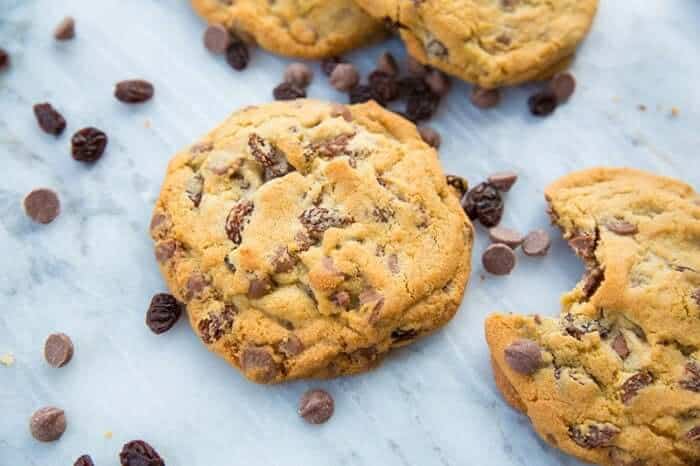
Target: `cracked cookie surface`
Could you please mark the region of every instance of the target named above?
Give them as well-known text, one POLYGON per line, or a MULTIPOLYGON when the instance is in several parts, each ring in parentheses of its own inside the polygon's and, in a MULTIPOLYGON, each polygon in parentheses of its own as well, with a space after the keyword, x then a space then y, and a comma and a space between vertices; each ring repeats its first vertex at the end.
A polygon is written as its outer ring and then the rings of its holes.
POLYGON ((402 346, 444 325, 457 312, 469 274, 473 230, 438 163, 437 152, 423 141, 413 124, 373 103, 345 107, 309 99, 254 106, 239 111, 189 149, 176 155, 169 165, 151 225, 156 257, 171 291, 186 304, 191 325, 206 345, 257 383, 272 383, 299 378, 336 376, 361 372, 374 367, 391 348, 402 346))
POLYGON ((537 433, 548 443, 583 460, 602 465, 629 466, 675 466, 700 464, 700 198, 687 184, 635 170, 603 168, 574 173, 557 181, 545 191, 552 217, 576 253, 585 260, 587 272, 575 289, 563 296, 561 318, 494 314, 486 320, 486 332, 496 383, 510 405, 529 416, 537 433))
POLYGON ((357 3, 376 18, 387 18, 398 27, 410 55, 422 62, 485 88, 495 88, 549 77, 567 65, 577 46, 587 34, 597 9, 597 0, 357 0, 357 3))
POLYGON ((382 23, 372 18, 362 10, 351 0, 280 0, 273 2, 265 0, 192 0, 192 5, 196 12, 208 22, 224 25, 235 33, 244 37, 252 37, 261 46, 270 51, 281 55, 313 59, 337 55, 366 44, 382 37, 386 32, 382 23))

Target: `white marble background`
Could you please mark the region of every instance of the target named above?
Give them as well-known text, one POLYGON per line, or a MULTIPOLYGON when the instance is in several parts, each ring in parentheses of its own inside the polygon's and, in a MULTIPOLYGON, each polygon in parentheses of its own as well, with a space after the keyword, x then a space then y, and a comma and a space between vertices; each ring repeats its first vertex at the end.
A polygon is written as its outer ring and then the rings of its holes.
MULTIPOLYGON (((116 463, 122 443, 140 437, 152 443, 171 466, 267 465, 283 466, 574 465, 578 463, 541 443, 531 430, 527 419, 505 406, 492 381, 482 327, 484 316, 493 309, 556 314, 560 293, 573 287, 583 269, 559 238, 543 260, 522 257, 510 278, 484 277, 479 257, 487 241, 481 228, 475 251, 473 279, 459 314, 444 331, 394 355, 378 371, 354 378, 266 387, 251 384, 204 348, 182 319, 170 333, 155 337, 142 322, 151 294, 165 289, 152 257, 147 227, 168 157, 239 107, 268 100, 288 61, 256 50, 248 70, 237 74, 219 57, 210 56, 201 45, 202 24, 183 0, 0 0, 0 46, 12 52, 12 68, 0 75, 0 352, 16 356, 14 367, 0 367, 0 466, 66 466, 83 453, 90 453, 98 466, 116 463), (92 168, 76 163, 69 156, 70 134, 88 124, 106 130, 111 140, 105 157, 92 168), (322 386, 334 394, 338 408, 332 421, 321 427, 306 426, 295 414, 298 396, 309 387, 322 386), (58 190, 64 206, 62 215, 48 227, 31 224, 19 205, 24 194, 39 185, 58 190), (59 442, 41 445, 28 435, 28 418, 35 409, 48 403, 66 409, 70 427, 59 442), (71 334, 76 346, 75 360, 61 370, 49 368, 40 354, 45 336, 56 330, 71 334), (149 79, 156 85, 156 99, 142 106, 125 106, 111 97, 114 82, 134 77, 149 79), (68 119, 68 129, 58 140, 39 131, 32 115, 32 104, 48 100, 68 119), (77 38, 57 45, 51 37, 53 26, 68 13, 77 19, 77 38)), ((602 0, 598 19, 573 68, 580 86, 570 103, 545 120, 528 115, 525 100, 533 88, 509 89, 502 107, 481 112, 468 105, 466 84, 455 86, 433 122, 444 138, 441 156, 447 171, 464 175, 474 184, 494 170, 516 169, 522 177, 508 197, 504 225, 526 230, 547 225, 542 196, 543 186, 569 171, 599 164, 635 166, 678 177, 700 188, 700 3, 695 0, 602 0), (680 116, 670 117, 674 105, 680 116)), ((309 95, 329 99, 343 99, 318 75, 309 95)), ((349 56, 367 72, 384 45, 349 56)), ((387 45, 402 55, 398 42, 387 45)))

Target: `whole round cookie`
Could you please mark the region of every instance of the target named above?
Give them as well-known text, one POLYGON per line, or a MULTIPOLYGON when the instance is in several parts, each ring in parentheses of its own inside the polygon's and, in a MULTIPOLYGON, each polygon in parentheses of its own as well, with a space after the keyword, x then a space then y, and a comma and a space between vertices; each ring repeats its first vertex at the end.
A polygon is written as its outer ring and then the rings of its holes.
POLYGON ((300 2, 296 0, 278 0, 273 2, 265 0, 192 0, 193 8, 209 23, 224 25, 235 33, 244 37, 251 37, 261 46, 270 51, 281 55, 313 59, 337 55, 366 44, 383 36, 386 30, 381 22, 372 18, 362 10, 351 0, 336 0, 332 1, 314 0, 300 2))
POLYGON ((444 325, 457 311, 468 279, 473 231, 453 191, 449 188, 434 149, 423 142, 414 125, 373 102, 349 107, 307 99, 250 107, 236 113, 197 144, 176 156, 170 163, 151 224, 156 257, 172 293, 186 303, 191 325, 203 342, 254 381, 265 384, 306 377, 329 377, 360 372, 373 368, 391 348, 402 346, 444 325))
POLYGON ((546 189, 552 219, 562 230, 574 251, 584 260, 587 269, 581 282, 562 298, 563 308, 559 318, 553 317, 493 314, 486 320, 486 337, 491 353, 495 383, 509 404, 529 417, 537 433, 549 444, 590 463, 614 466, 676 466, 700 464, 700 196, 682 182, 631 169, 596 168, 567 175, 546 189))
POLYGON ((396 24, 411 56, 422 62, 485 88, 496 88, 551 76, 569 62, 577 46, 587 34, 597 9, 597 0, 356 0, 358 4, 376 18, 385 18, 396 24))

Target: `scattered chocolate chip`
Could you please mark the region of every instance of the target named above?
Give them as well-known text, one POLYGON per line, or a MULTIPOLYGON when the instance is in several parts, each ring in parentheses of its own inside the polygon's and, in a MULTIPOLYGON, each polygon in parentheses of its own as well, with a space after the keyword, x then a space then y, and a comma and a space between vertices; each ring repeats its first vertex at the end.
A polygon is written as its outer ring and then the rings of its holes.
POLYGON ((146 314, 146 324, 154 334, 161 334, 171 329, 179 318, 182 312, 182 305, 173 295, 165 293, 160 293, 153 296, 146 314))
POLYGON ((397 62, 391 53, 385 52, 377 59, 377 70, 385 73, 390 76, 395 77, 399 74, 399 67, 397 62))
POLYGON ((39 126, 46 133, 58 136, 63 132, 66 126, 66 122, 63 116, 57 111, 53 107, 50 103, 40 103, 33 106, 33 110, 39 126))
POLYGON ((318 389, 306 391, 300 400, 298 411, 299 415, 307 422, 311 424, 322 424, 329 420, 334 411, 334 401, 331 395, 324 390, 318 389))
POLYGON ((203 36, 203 42, 206 49, 215 54, 224 54, 232 43, 233 39, 229 31, 223 26, 219 24, 209 24, 206 29, 203 36))
POLYGON ((691 391, 700 393, 700 364, 694 361, 689 361, 685 366, 685 370, 684 379, 680 381, 680 386, 685 389, 691 391))
POLYGON ((509 171, 504 171, 491 174, 487 179, 490 184, 491 184, 497 189, 502 192, 508 192, 511 188, 516 182, 518 178, 517 172, 509 171))
POLYGON ((302 353, 304 349, 304 345, 298 337, 291 332, 286 339, 279 343, 278 348, 283 353, 288 357, 293 357, 297 355, 302 353))
POLYGON ((279 370, 274 360, 270 354, 265 348, 259 347, 249 347, 244 350, 240 359, 241 368, 246 372, 253 372, 254 378, 262 382, 268 382, 275 378, 279 370))
POLYGON ((56 40, 63 41, 73 39, 75 36, 75 23, 74 18, 70 17, 66 17, 57 25, 54 31, 54 37, 56 40))
POLYGON ((10 63, 10 57, 7 51, 1 48, 0 49, 0 71, 1 71, 9 67, 10 63))
POLYGON ((373 98, 382 105, 384 105, 397 99, 400 95, 400 91, 398 83, 394 77, 381 71, 375 70, 369 75, 368 80, 370 86, 372 90, 373 98))
POLYGON ((558 103, 564 102, 572 96, 576 87, 576 82, 574 76, 568 72, 563 72, 555 75, 549 83, 549 89, 556 97, 558 103))
POLYGON ((406 67, 410 75, 421 78, 424 77, 428 70, 426 66, 418 61, 414 57, 408 56, 406 60, 406 67))
POLYGON ((67 422, 64 411, 58 408, 49 406, 38 409, 31 417, 30 422, 30 430, 33 437, 37 440, 44 442, 49 442, 57 440, 62 436, 66 429, 67 422))
POLYGON ((272 289, 273 285, 272 281, 269 278, 265 277, 260 279, 257 278, 250 280, 247 295, 248 299, 259 299, 263 297, 269 293, 272 289))
POLYGON ((134 440, 125 444, 122 449, 119 456, 121 466, 165 466, 165 462, 151 445, 142 440, 134 440))
POLYGON ((346 226, 352 222, 352 219, 343 215, 336 211, 321 207, 311 207, 303 212, 299 217, 301 223, 312 238, 321 239, 325 231, 330 228, 338 228, 346 226))
POLYGON ((254 205, 252 201, 245 200, 241 200, 234 205, 228 215, 226 220, 225 229, 228 238, 236 244, 241 244, 242 240, 242 232, 248 222, 250 216, 254 209, 254 205))
POLYGON ((82 455, 75 461, 73 466, 94 466, 94 463, 89 455, 82 455))
POLYGON ((276 100, 292 100, 306 97, 306 91, 302 88, 295 85, 287 82, 283 82, 273 89, 273 95, 276 100))
POLYGON ((349 102, 352 104, 357 104, 367 102, 374 99, 372 88, 368 85, 364 85, 360 84, 351 89, 349 93, 349 102))
POLYGON ((292 63, 285 68, 284 77, 284 81, 301 88, 307 88, 313 79, 313 72, 310 67, 303 63, 297 63, 292 63))
POLYGON ((446 175, 446 181, 448 185, 455 189, 461 198, 468 190, 468 184, 467 180, 461 177, 454 175, 446 175))
POLYGON ((476 86, 471 89, 470 100, 475 107, 482 109, 488 109, 496 107, 501 102, 501 93, 499 89, 483 89, 476 86))
POLYGON ((34 221, 38 223, 45 224, 51 223, 60 214, 60 202, 57 193, 52 190, 44 188, 39 188, 32 191, 25 196, 23 203, 24 209, 27 215, 34 221))
POLYGON ((425 126, 420 126, 417 128, 420 135, 424 142, 425 142, 432 147, 436 149, 440 147, 441 142, 441 138, 439 133, 435 130, 429 127, 425 126))
POLYGON ((498 226, 489 229, 489 234, 490 240, 494 243, 500 243, 505 244, 511 248, 511 249, 515 249, 523 243, 524 239, 523 235, 516 230, 498 226))
POLYGON ((484 252, 482 256, 482 263, 486 271, 495 275, 507 275, 512 271, 516 264, 516 257, 511 247, 504 244, 491 244, 484 252))
POLYGON ((338 116, 342 117, 345 121, 349 122, 353 120, 352 114, 346 105, 338 104, 335 103, 331 105, 331 109, 330 113, 332 117, 338 117, 338 116))
POLYGON ((411 95, 407 98, 406 105, 406 115, 409 120, 416 122, 431 118, 437 110, 439 103, 439 96, 428 90, 428 92, 411 95))
POLYGON ((526 339, 520 339, 510 344, 504 351, 505 362, 516 372, 526 375, 533 375, 541 366, 543 361, 540 346, 534 341, 526 339))
POLYGON ((47 363, 53 367, 58 368, 62 367, 69 363, 73 356, 74 351, 74 347, 70 337, 62 333, 56 333, 48 336, 45 342, 44 349, 44 356, 47 363))
POLYGON ((461 200, 461 204, 468 217, 473 220, 477 218, 484 227, 494 227, 500 222, 503 212, 503 200, 498 190, 490 183, 482 182, 470 190, 461 200))
POLYGON ((435 69, 430 69, 424 78, 425 82, 432 92, 440 97, 444 96, 449 92, 450 88, 450 80, 448 76, 444 73, 440 71, 435 69))
POLYGON ((587 424, 589 425, 571 426, 569 429, 569 436, 575 443, 584 448, 590 449, 610 446, 614 437, 619 434, 620 430, 615 426, 611 424, 587 424))
POLYGON ((624 335, 620 333, 614 339, 611 345, 613 350, 619 355, 621 359, 625 359, 629 356, 630 352, 624 335))
POLYGON ((334 70, 337 65, 343 62, 342 58, 337 56, 332 57, 324 58, 321 63, 321 67, 322 71, 326 76, 330 76, 334 70))
POLYGON ((647 372, 641 372, 632 376, 625 381, 621 388, 621 398, 624 404, 628 404, 637 394, 640 390, 653 383, 653 377, 651 373, 647 372))
POLYGON ((606 224, 607 228, 612 232, 618 235, 625 236, 631 235, 635 235, 638 231, 638 227, 631 223, 627 222, 623 220, 615 220, 606 224))
POLYGON ((89 163, 96 162, 103 154, 107 145, 108 141, 107 135, 99 129, 92 127, 87 127, 80 130, 73 135, 71 140, 72 148, 72 156, 75 160, 89 163))
POLYGON ((554 112, 557 106, 557 97, 551 90, 544 90, 532 95, 528 100, 528 106, 532 115, 540 117, 548 116, 554 112))
POLYGON ((202 339, 207 344, 211 344, 219 340, 222 336, 233 328, 237 309, 233 304, 226 304, 222 312, 209 314, 206 318, 200 320, 197 326, 202 339))
POLYGON ((120 101, 126 103, 142 103, 151 99, 154 94, 154 86, 149 82, 144 80, 136 79, 134 80, 126 80, 118 82, 115 87, 114 96, 120 101))
POLYGON ((289 253, 288 249, 282 246, 277 249, 272 259, 272 264, 274 268, 274 273, 285 273, 289 272, 293 269, 297 262, 297 258, 289 253))
POLYGON ((700 426, 696 426, 688 431, 686 434, 686 438, 691 441, 694 442, 700 442, 700 426))
POLYGON ((582 291, 585 297, 589 298, 594 295, 597 290, 604 279, 604 271, 599 267, 595 267, 586 271, 582 287, 582 291))
POLYGON ((357 85, 359 81, 359 73, 354 65, 347 63, 339 63, 334 68, 330 76, 330 84, 336 89, 343 92, 348 91, 357 85))
POLYGON ((543 256, 547 254, 551 245, 551 240, 549 235, 546 231, 539 229, 530 232, 526 235, 523 241, 522 248, 525 255, 532 256, 543 256))
POLYGON ((240 71, 246 68, 250 59, 247 45, 242 41, 238 40, 234 40, 226 51, 226 60, 231 67, 238 71, 240 71))

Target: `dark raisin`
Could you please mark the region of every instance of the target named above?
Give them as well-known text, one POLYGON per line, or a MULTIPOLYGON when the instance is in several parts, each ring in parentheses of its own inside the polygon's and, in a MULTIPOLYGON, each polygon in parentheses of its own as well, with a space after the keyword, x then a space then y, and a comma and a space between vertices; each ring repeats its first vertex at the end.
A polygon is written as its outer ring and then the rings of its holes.
POLYGON ((528 106, 532 115, 542 117, 550 115, 555 111, 558 102, 555 94, 549 90, 545 90, 532 95, 528 100, 528 106))
POLYGON ((50 103, 35 104, 33 108, 38 124, 43 131, 49 134, 58 136, 63 132, 66 126, 66 122, 63 116, 57 111, 53 107, 50 103))
POLYGON ((75 133, 72 138, 72 155, 74 159, 78 161, 91 163, 97 161, 103 154, 108 142, 107 135, 99 129, 92 127, 86 127, 75 133))
POLYGON ((250 58, 248 49, 245 43, 241 41, 233 41, 226 51, 226 59, 230 66, 236 70, 240 71, 246 68, 250 58))
POLYGON ((306 97, 306 91, 302 88, 294 84, 287 82, 283 82, 273 89, 273 95, 276 100, 292 100, 306 97))
POLYGON ((500 222, 503 212, 503 201, 499 191, 489 183, 483 182, 473 188, 462 198, 461 203, 465 212, 471 220, 478 219, 481 224, 486 227, 494 227, 500 222))
POLYGON ((0 49, 0 70, 2 70, 8 67, 9 67, 10 62, 10 58, 8 52, 1 48, 0 49))
POLYGON ((227 218, 225 228, 228 238, 236 244, 241 244, 242 240, 241 234, 246 224, 248 218, 254 209, 254 205, 251 201, 247 201, 240 201, 233 206, 227 218))
POLYGON ((336 65, 343 62, 342 58, 337 56, 332 57, 324 58, 321 63, 321 70, 326 76, 330 76, 334 69, 336 65))
POLYGON ((349 91, 349 101, 351 104, 355 104, 367 102, 374 98, 373 92, 371 86, 359 84, 349 91))
POLYGON ((151 99, 154 94, 154 87, 150 82, 136 79, 138 80, 127 80, 119 82, 116 85, 114 93, 115 97, 122 102, 127 103, 142 103, 151 99))
POLYGON ((625 381, 621 388, 621 398, 624 404, 628 404, 630 400, 636 396, 639 391, 649 385, 653 382, 653 376, 647 372, 641 372, 632 376, 625 381))
POLYGON ((197 327, 203 341, 207 344, 211 344, 217 341, 226 333, 230 331, 233 327, 237 310, 235 306, 231 304, 227 304, 221 313, 211 314, 207 317, 199 321, 198 326, 197 327))
POLYGON ((182 312, 182 305, 172 294, 160 293, 153 296, 146 315, 146 325, 156 334, 161 334, 171 329, 179 318, 182 312))
POLYGON ((396 100, 399 96, 399 86, 395 78, 388 73, 379 70, 375 70, 368 77, 369 84, 372 89, 372 94, 377 101, 383 104, 396 100))
POLYGON ((342 227, 351 223, 352 219, 342 215, 339 212, 321 207, 313 207, 303 211, 299 218, 301 222, 311 237, 316 239, 320 239, 326 230, 333 227, 342 227))
POLYGON ((416 122, 428 119, 436 112, 440 100, 439 96, 430 91, 420 94, 416 94, 408 97, 406 104, 406 115, 411 121, 416 122))
POLYGON ((569 429, 569 436, 575 443, 584 448, 590 449, 610 446, 612 440, 619 432, 618 428, 610 424, 588 424, 590 425, 572 426, 569 429))
POLYGON ((271 143, 258 135, 253 133, 249 137, 248 145, 252 155, 257 161, 263 165, 264 169, 264 182, 283 176, 295 170, 293 166, 289 164, 287 159, 284 153, 271 143))
POLYGON ((94 463, 89 455, 83 455, 77 459, 74 463, 74 466, 94 466, 94 463))
POLYGON ((164 462, 154 448, 144 441, 140 440, 135 440, 129 442, 124 445, 120 454, 120 460, 121 466, 165 466, 164 462))
POLYGON ((406 97, 425 94, 425 93, 430 91, 429 87, 422 77, 410 76, 402 78, 398 81, 399 90, 401 95, 406 97))

